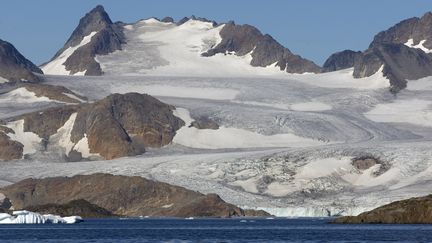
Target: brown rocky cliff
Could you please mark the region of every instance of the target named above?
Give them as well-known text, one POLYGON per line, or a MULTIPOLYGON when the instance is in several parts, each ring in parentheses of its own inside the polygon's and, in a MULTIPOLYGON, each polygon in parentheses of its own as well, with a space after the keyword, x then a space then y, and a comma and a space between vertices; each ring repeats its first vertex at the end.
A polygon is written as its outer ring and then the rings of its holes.
POLYGON ((88 137, 89 148, 92 153, 98 153, 106 159, 111 159, 124 156, 130 156, 144 153, 146 147, 161 147, 170 143, 178 129, 184 125, 183 121, 172 114, 173 107, 163 103, 156 99, 148 95, 135 93, 129 93, 124 95, 116 94, 111 95, 104 99, 94 103, 85 105, 81 108, 77 116, 72 133, 71 140, 75 143, 79 141, 86 134, 88 137))
POLYGON ((95 174, 91 175, 80 175, 72 177, 61 177, 41 179, 27 179, 12 185, 0 189, 0 192, 10 199, 15 209, 22 209, 47 204, 65 204, 71 201, 79 199, 83 199, 91 203, 108 210, 113 214, 131 216, 140 216, 144 215, 155 216, 194 217, 221 217, 244 216, 243 210, 233 205, 226 203, 218 196, 214 194, 206 195, 180 187, 165 183, 148 180, 144 178, 135 176, 133 177, 104 174, 95 174))

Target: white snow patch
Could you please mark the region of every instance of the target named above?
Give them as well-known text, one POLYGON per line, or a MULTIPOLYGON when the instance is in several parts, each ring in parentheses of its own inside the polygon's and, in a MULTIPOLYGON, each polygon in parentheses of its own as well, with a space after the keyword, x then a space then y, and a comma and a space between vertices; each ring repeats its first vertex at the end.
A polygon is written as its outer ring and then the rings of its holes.
POLYGON ((218 100, 229 100, 233 99, 240 93, 238 90, 230 89, 219 88, 203 87, 186 87, 182 86, 160 85, 153 85, 134 87, 119 84, 119 85, 112 86, 111 91, 113 93, 128 93, 134 90, 134 92, 145 93, 154 96, 166 96, 170 97, 191 98, 201 99, 218 100))
MULTIPOLYGON (((71 47, 70 47, 65 50, 55 59, 41 67, 42 71, 43 69, 44 74, 59 75, 70 75, 70 71, 66 70, 66 68, 64 64, 69 57, 79 48, 87 44, 91 41, 92 37, 98 32, 91 32, 90 34, 84 37, 82 41, 78 45, 71 47)), ((82 71, 81 73, 77 73, 77 75, 83 75, 82 71)))
POLYGON ((81 153, 82 157, 87 158, 91 157, 92 156, 99 156, 99 154, 93 153, 90 152, 90 147, 89 149, 87 134, 84 134, 84 137, 79 141, 78 141, 72 149, 76 151, 81 153))
POLYGON ((0 83, 5 83, 10 81, 0 76, 0 83))
POLYGON ((170 208, 175 204, 166 204, 168 205, 163 205, 162 208, 170 208))
POLYGON ((391 103, 379 104, 374 108, 366 113, 365 112, 365 116, 369 119, 376 122, 399 123, 408 123, 416 125, 428 127, 432 127, 432 101, 426 100, 413 99, 409 100, 404 100, 398 99, 391 103))
POLYGON ((300 171, 295 175, 296 179, 304 180, 308 180, 316 178, 325 177, 335 173, 341 175, 352 169, 351 161, 351 157, 343 157, 341 158, 328 158, 316 160, 310 162, 306 165, 302 167, 300 171))
POLYGON ((39 97, 33 92, 29 91, 24 87, 20 87, 22 88, 18 88, 0 96, 0 102, 12 102, 25 103, 46 102, 57 102, 54 100, 52 100, 47 97, 41 96, 43 97, 39 97))
POLYGON ((379 70, 374 74, 369 77, 361 78, 357 78, 359 79, 353 77, 354 68, 351 68, 332 72, 317 74, 292 74, 291 76, 295 79, 299 81, 304 82, 308 84, 321 87, 332 88, 347 88, 364 90, 367 89, 373 89, 388 88, 390 85, 389 80, 383 76, 383 70, 384 66, 381 66, 379 70))
POLYGON ((298 111, 322 111, 331 110, 332 108, 333 107, 329 105, 321 102, 306 102, 302 103, 292 104, 290 108, 293 110, 298 111))
POLYGON ((12 215, 4 213, 0 213, 0 224, 72 224, 77 223, 82 221, 82 218, 78 216, 72 216, 63 218, 57 215, 48 214, 44 215, 37 213, 27 211, 14 211, 12 215))
POLYGON ((253 178, 249 178, 251 179, 243 180, 238 180, 234 182, 231 183, 231 185, 235 186, 239 186, 243 188, 245 191, 253 193, 259 193, 259 192, 256 186, 257 179, 253 178))
POLYGON ((65 149, 65 154, 67 154, 71 151, 75 144, 71 141, 71 134, 76 119, 77 113, 73 113, 61 128, 58 129, 56 134, 55 134, 50 137, 50 141, 57 141, 57 142, 61 147, 65 149))
POLYGON ((242 148, 277 147, 296 147, 311 146, 321 144, 321 142, 310 139, 299 137, 293 134, 279 134, 268 136, 242 129, 222 127, 216 130, 208 129, 198 129, 194 127, 189 127, 189 126, 193 120, 190 115, 188 110, 182 108, 178 108, 174 111, 174 115, 178 117, 184 121, 186 125, 179 130, 177 132, 173 140, 174 143, 193 148, 213 149, 232 148, 242 148))
POLYGON ((407 83, 407 90, 420 91, 432 90, 432 76, 431 76, 416 80, 409 80, 407 83))
POLYGON ((15 133, 9 133, 7 134, 11 139, 19 142, 24 145, 23 151, 23 155, 30 154, 37 152, 37 148, 40 144, 42 139, 36 134, 31 132, 24 132, 24 120, 19 120, 17 121, 9 122, 6 126, 12 129, 15 133))
POLYGON ((63 94, 69 97, 70 98, 71 98, 77 101, 77 103, 86 103, 87 101, 80 98, 73 94, 64 92, 61 94, 63 94))
POLYGON ((432 53, 432 50, 429 49, 424 46, 424 43, 428 40, 423 40, 418 43, 420 44, 414 45, 414 41, 413 39, 409 39, 406 43, 403 43, 407 46, 411 48, 413 48, 420 49, 426 53, 432 53))

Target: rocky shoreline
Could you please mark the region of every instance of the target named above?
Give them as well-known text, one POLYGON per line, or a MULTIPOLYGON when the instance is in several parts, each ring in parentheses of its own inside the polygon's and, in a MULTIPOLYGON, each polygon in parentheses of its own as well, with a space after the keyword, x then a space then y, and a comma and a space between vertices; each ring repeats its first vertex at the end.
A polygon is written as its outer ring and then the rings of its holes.
POLYGON ((418 197, 394 202, 363 213, 357 216, 348 216, 335 219, 332 223, 341 224, 432 224, 432 194, 424 197, 418 197))
POLYGON ((84 218, 127 217, 179 217, 183 218, 190 217, 214 217, 218 218, 241 217, 265 217, 271 215, 263 211, 244 210, 234 205, 227 203, 215 194, 203 194, 180 187, 135 176, 131 177, 99 173, 90 175, 79 175, 71 177, 59 177, 40 179, 27 179, 0 189, 0 193, 3 199, 1 204, 4 211, 13 210, 26 210, 43 214, 48 213, 62 216, 73 215, 79 215, 84 218))

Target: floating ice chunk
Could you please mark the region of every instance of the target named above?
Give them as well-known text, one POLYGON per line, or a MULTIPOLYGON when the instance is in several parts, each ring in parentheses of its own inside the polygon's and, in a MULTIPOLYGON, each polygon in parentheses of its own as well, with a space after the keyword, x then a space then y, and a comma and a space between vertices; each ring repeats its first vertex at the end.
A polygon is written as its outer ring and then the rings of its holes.
POLYGON ((61 224, 59 223, 66 224, 72 224, 77 223, 82 221, 82 218, 78 216, 72 216, 63 218, 57 215, 50 215, 52 214, 43 215, 36 213, 24 210, 22 211, 14 211, 12 215, 6 214, 4 213, 0 214, 0 224, 61 224))

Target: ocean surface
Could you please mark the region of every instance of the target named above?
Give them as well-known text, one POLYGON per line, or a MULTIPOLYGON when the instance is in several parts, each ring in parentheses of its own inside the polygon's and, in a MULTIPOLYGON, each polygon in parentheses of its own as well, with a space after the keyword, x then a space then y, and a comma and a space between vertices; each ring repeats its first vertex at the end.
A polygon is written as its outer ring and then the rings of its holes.
POLYGON ((390 242, 432 242, 432 225, 334 225, 328 223, 329 219, 194 219, 190 220, 184 219, 107 219, 99 220, 96 219, 73 225, 0 225, 0 242, 390 242))

